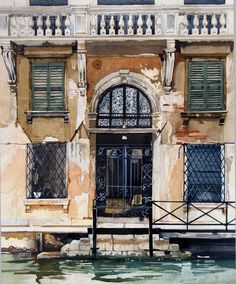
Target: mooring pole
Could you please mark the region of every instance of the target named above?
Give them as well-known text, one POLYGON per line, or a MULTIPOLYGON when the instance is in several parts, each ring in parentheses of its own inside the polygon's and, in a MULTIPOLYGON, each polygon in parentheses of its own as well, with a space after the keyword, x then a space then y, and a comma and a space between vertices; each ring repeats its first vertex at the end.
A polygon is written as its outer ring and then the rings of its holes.
POLYGON ((153 237, 152 222, 153 217, 152 214, 152 202, 150 202, 149 205, 149 251, 150 257, 153 257, 153 237))
POLYGON ((96 256, 96 249, 97 251, 96 247, 97 231, 97 213, 96 202, 94 199, 93 206, 93 226, 92 230, 93 238, 93 242, 92 255, 95 256, 96 256))

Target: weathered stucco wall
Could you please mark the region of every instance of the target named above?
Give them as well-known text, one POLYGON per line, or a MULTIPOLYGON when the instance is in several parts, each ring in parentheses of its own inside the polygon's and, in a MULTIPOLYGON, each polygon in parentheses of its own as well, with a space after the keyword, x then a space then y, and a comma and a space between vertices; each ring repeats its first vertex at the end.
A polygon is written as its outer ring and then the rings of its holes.
MULTIPOLYGON (((32 124, 27 123, 25 113, 30 107, 30 68, 29 59, 22 55, 18 57, 17 63, 18 79, 18 122, 17 126, 11 112, 14 108, 14 98, 10 94, 5 67, 1 57, 0 65, 1 81, 0 103, 2 116, 0 120, 1 158, 1 206, 3 224, 15 225, 19 224, 24 225, 86 225, 91 224, 92 201, 95 196, 95 135, 89 135, 86 131, 88 124, 87 116, 90 111, 90 104, 96 86, 105 76, 120 70, 126 70, 143 75, 159 97, 162 126, 167 123, 160 137, 155 136, 153 147, 153 198, 159 200, 183 200, 183 154, 179 144, 186 142, 196 143, 203 142, 232 142, 234 137, 233 128, 233 53, 228 55, 226 61, 226 71, 227 83, 226 90, 227 114, 224 126, 219 126, 219 119, 191 119, 188 126, 183 126, 180 112, 184 110, 184 99, 186 95, 185 80, 186 70, 185 59, 177 53, 173 79, 173 88, 170 94, 166 96, 161 82, 162 64, 159 55, 131 56, 94 56, 88 55, 87 62, 88 87, 87 102, 85 97, 81 97, 76 86, 77 80, 77 55, 73 54, 66 59, 66 87, 67 105, 70 113, 69 124, 64 123, 63 118, 33 118, 32 124), (26 196, 26 143, 47 140, 70 141, 78 125, 85 120, 84 124, 67 147, 67 166, 68 198, 70 198, 68 213, 64 213, 60 206, 33 206, 30 213, 25 212, 24 200, 26 196)), ((234 146, 227 146, 226 157, 226 190, 230 199, 234 199, 234 146)))

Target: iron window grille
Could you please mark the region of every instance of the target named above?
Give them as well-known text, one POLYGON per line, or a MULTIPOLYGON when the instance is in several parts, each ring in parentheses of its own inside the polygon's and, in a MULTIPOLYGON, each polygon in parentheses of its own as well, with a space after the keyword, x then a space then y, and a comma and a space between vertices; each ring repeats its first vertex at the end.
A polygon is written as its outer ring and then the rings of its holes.
POLYGON ((225 146, 222 144, 184 144, 184 200, 191 202, 219 202, 224 201, 225 195, 225 146))
POLYGON ((66 183, 66 143, 59 143, 49 142, 51 143, 35 144, 27 144, 27 198, 39 199, 56 198, 67 198, 66 183))
POLYGON ((132 86, 128 85, 119 85, 109 89, 102 94, 99 100, 98 104, 97 113, 97 127, 104 128, 147 128, 151 127, 152 123, 151 112, 151 107, 150 103, 148 99, 144 93, 138 89, 132 86))

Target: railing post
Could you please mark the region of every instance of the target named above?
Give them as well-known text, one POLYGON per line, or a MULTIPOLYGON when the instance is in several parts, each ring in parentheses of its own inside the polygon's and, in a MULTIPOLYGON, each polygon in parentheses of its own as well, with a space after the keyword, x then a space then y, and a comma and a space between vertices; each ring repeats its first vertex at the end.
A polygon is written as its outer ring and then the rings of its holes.
POLYGON ((187 217, 186 228, 188 232, 189 222, 189 202, 187 202, 187 217))
POLYGON ((96 252, 97 248, 96 249, 97 233, 97 213, 96 202, 94 199, 93 206, 93 226, 92 230, 93 240, 92 255, 95 256, 96 256, 96 252))
POLYGON ((149 216, 148 214, 149 218, 149 251, 150 257, 153 257, 153 237, 152 222, 153 217, 152 214, 152 203, 150 200, 149 205, 149 216))
POLYGON ((228 231, 228 202, 224 203, 226 204, 226 217, 225 230, 228 231))

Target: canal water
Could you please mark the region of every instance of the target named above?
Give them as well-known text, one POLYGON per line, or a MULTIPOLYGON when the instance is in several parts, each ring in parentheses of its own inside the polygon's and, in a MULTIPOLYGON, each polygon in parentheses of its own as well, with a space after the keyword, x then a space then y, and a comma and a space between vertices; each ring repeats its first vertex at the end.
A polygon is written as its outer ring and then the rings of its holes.
POLYGON ((211 259, 179 260, 163 261, 156 259, 134 259, 130 258, 124 259, 116 259, 112 258, 108 259, 85 260, 49 260, 37 261, 33 259, 17 259, 11 255, 2 255, 2 276, 1 283, 6 284, 32 284, 36 283, 49 284, 55 284, 59 283, 68 284, 85 284, 89 283, 93 284, 100 283, 119 283, 150 284, 154 283, 161 284, 173 284, 177 283, 186 284, 209 284, 207 283, 221 284, 236 283, 236 279, 235 260, 217 260, 211 259))

